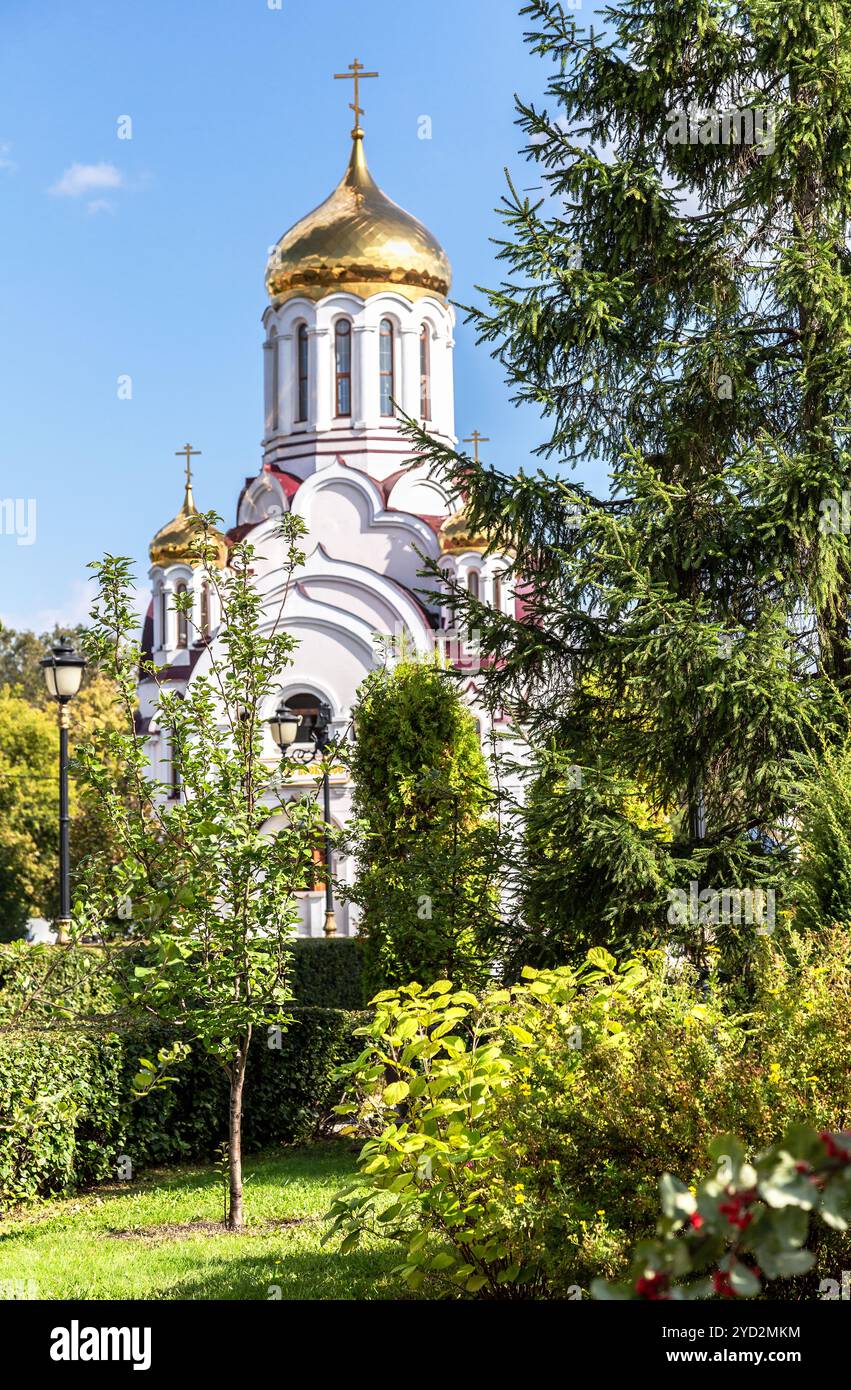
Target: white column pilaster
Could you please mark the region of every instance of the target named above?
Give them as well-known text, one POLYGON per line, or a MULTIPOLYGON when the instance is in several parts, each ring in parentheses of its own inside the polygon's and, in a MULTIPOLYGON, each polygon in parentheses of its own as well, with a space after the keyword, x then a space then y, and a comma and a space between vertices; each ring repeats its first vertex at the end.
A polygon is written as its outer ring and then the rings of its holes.
POLYGON ((378 423, 380 407, 379 394, 378 333, 375 325, 359 324, 353 327, 353 379, 354 389, 353 412, 353 427, 357 429, 374 428, 378 423))
POLYGON ((331 337, 329 328, 308 328, 310 348, 310 392, 311 400, 310 423, 315 431, 326 431, 331 427, 333 382, 331 355, 331 337))
POLYGON ((413 327, 402 327, 401 332, 401 383, 397 384, 397 399, 408 416, 420 420, 420 375, 419 371, 420 357, 419 328, 413 327))
POLYGON ((271 438, 275 431, 275 386, 274 381, 275 347, 273 340, 268 339, 263 343, 264 355, 264 399, 265 421, 265 440, 271 438))

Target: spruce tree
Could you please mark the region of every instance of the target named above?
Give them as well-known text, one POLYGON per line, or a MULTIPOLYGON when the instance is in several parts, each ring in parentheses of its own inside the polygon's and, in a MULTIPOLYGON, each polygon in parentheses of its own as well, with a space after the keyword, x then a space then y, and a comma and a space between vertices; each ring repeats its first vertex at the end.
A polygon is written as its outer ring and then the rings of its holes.
POLYGON ((552 68, 544 106, 518 100, 518 121, 541 194, 531 200, 511 177, 503 203, 505 280, 470 311, 480 338, 502 363, 516 403, 536 406, 547 422, 540 471, 509 478, 431 443, 432 457, 464 492, 472 523, 515 551, 514 578, 525 587, 522 617, 495 615, 460 593, 453 596, 491 659, 486 698, 513 710, 547 760, 583 769, 579 784, 560 788, 560 809, 615 784, 607 873, 592 874, 602 848, 580 809, 562 817, 566 835, 549 862, 552 891, 566 895, 560 911, 540 914, 555 955, 575 945, 577 884, 595 897, 601 939, 617 939, 617 925, 635 914, 636 896, 652 900, 642 917, 660 936, 680 933, 700 956, 708 936, 726 948, 728 970, 740 970, 754 947, 754 923, 670 923, 670 890, 776 888, 782 897, 795 804, 794 756, 829 730, 851 676, 847 605, 851 292, 848 228, 851 199, 851 4, 787 0, 624 0, 597 13, 593 34, 554 0, 535 0, 524 7, 530 47, 552 68), (611 492, 597 496, 565 471, 593 459, 609 471, 611 492), (651 808, 649 823, 627 810, 630 800, 651 808), (645 865, 642 883, 631 882, 630 863, 645 865))

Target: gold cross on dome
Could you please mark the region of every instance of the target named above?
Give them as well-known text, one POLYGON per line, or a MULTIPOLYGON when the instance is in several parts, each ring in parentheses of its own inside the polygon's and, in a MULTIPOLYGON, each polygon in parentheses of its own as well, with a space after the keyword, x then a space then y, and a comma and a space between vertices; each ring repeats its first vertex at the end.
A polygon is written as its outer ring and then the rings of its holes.
POLYGON ((191 458, 194 456, 201 456, 201 451, 195 450, 188 442, 182 449, 176 452, 176 456, 180 456, 185 457, 186 481, 187 488, 191 488, 191 458))
POLYGON ((463 440, 462 443, 472 443, 474 446, 474 460, 477 465, 479 464, 479 444, 485 442, 491 442, 489 437, 482 436, 478 430, 474 430, 469 438, 463 440))
POLYGON ((360 131, 360 116, 365 113, 359 104, 360 86, 361 80, 380 77, 379 72, 367 72, 356 57, 353 64, 349 64, 349 72, 334 74, 335 80, 354 80, 354 102, 349 104, 355 114, 355 131, 360 131))

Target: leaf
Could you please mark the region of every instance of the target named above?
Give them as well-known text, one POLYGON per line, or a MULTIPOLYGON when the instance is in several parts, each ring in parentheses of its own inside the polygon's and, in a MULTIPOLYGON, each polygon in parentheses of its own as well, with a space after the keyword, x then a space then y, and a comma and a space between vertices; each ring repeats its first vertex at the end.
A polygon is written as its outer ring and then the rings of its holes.
POLYGON ((828 1183, 823 1192, 820 1213, 826 1224, 835 1230, 846 1231, 851 1223, 851 1184, 848 1180, 847 1172, 843 1172, 828 1183))
POLYGON ((734 1262, 729 1271, 729 1280, 731 1288, 739 1297, 753 1297, 761 1291, 761 1281, 749 1268, 738 1262, 734 1262))
POLYGON ((612 973, 616 971, 617 966, 617 962, 615 957, 602 947, 595 947, 587 952, 587 961, 596 968, 606 973, 612 973))
POLYGON ((681 1181, 667 1172, 660 1180, 659 1186, 662 1209, 665 1215, 670 1218, 684 1221, 695 1212, 697 1205, 695 1197, 681 1181))
POLYGON ((435 1271, 442 1271, 450 1269, 455 1265, 456 1261, 455 1257, 447 1252, 439 1252, 431 1261, 430 1268, 435 1271))
POLYGON ((409 1094, 410 1088, 408 1083, 403 1081, 397 1081, 387 1086, 383 1091, 382 1098, 384 1103, 391 1106, 395 1106, 405 1099, 409 1094))

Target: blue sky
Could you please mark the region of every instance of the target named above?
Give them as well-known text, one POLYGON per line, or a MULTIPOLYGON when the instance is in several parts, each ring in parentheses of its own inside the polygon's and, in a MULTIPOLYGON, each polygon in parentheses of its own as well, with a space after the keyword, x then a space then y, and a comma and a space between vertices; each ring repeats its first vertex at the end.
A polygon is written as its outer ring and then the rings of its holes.
MULTIPOLYGON (((182 471, 174 453, 187 439, 203 451, 195 486, 199 506, 216 508, 231 525, 239 488, 260 464, 263 278, 268 247, 335 187, 348 158, 349 86, 331 79, 356 57, 382 74, 363 87, 369 166, 386 192, 427 224, 447 248, 455 273, 453 296, 464 302, 474 297, 474 285, 498 281, 490 237, 499 233, 498 204, 506 163, 524 179, 512 94, 538 95, 545 68, 525 50, 516 0, 430 0, 426 5, 377 0, 241 0, 2 0, 0 62, 0 498, 36 499, 35 543, 24 545, 0 528, 0 621, 39 629, 85 616, 86 563, 107 550, 134 556, 144 577, 148 540, 180 505, 182 471), (433 139, 418 139, 420 116, 432 117, 433 139), (119 399, 119 377, 132 378, 132 400, 119 399), (119 139, 119 118, 132 119, 132 139, 119 139)), ((459 432, 477 428, 493 438, 486 457, 506 469, 526 463, 544 431, 533 413, 511 407, 500 369, 459 321, 456 372, 459 432)))

